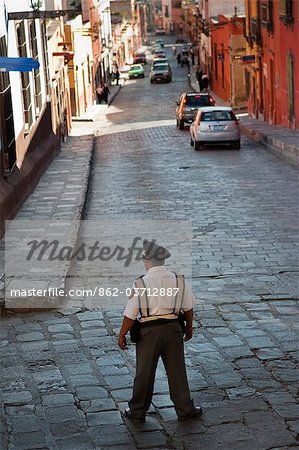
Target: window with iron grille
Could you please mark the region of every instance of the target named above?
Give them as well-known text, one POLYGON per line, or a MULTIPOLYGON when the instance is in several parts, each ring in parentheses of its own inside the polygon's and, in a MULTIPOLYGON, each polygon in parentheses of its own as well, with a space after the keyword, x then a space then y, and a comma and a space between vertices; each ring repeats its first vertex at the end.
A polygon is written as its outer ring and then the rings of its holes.
MULTIPOLYGON (((21 72, 22 91, 24 112, 25 126, 25 132, 28 132, 33 122, 33 117, 31 97, 31 90, 29 74, 28 72, 21 72)), ((27 53, 25 32, 25 28, 24 21, 22 21, 17 24, 17 31, 18 51, 20 57, 27 57, 27 53)))
POLYGON ((280 18, 286 25, 290 25, 293 24, 294 20, 293 13, 293 0, 280 0, 279 3, 279 12, 280 18))
MULTIPOLYGON (((0 132, 2 144, 0 150, 2 155, 3 161, 4 176, 8 176, 11 172, 16 162, 16 149, 14 125, 10 81, 8 72, 0 72, 0 128, 1 128, 0 132)), ((5 36, 0 37, 0 57, 7 57, 7 49, 5 36)))
MULTIPOLYGON (((41 85, 40 74, 40 69, 34 69, 33 71, 34 81, 34 85, 35 93, 34 91, 35 106, 37 115, 39 115, 41 111, 42 105, 41 85)), ((38 47, 37 42, 36 27, 35 20, 34 20, 30 22, 29 27, 31 46, 32 57, 33 59, 38 60, 38 47)))

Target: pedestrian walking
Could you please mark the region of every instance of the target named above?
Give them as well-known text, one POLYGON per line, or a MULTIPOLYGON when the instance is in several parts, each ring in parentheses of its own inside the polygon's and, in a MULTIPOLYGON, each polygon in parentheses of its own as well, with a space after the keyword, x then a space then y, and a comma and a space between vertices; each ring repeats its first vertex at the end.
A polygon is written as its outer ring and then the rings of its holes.
POLYGON ((102 103, 103 97, 103 88, 102 83, 100 84, 96 87, 96 89, 97 103, 100 104, 102 103))
POLYGON ((166 370, 171 397, 179 420, 187 420, 202 414, 202 408, 194 406, 190 393, 186 372, 183 341, 191 340, 193 333, 192 325, 193 317, 194 297, 191 290, 185 283, 184 277, 167 270, 165 266, 165 260, 171 256, 168 250, 152 241, 144 240, 143 245, 143 254, 144 266, 147 273, 135 280, 132 294, 125 309, 123 323, 120 331, 118 344, 121 349, 126 349, 126 335, 130 330, 139 329, 139 340, 135 333, 136 349, 136 371, 132 397, 129 403, 129 408, 125 410, 126 417, 133 421, 143 423, 152 399, 156 369, 160 355, 166 370), (181 324, 179 312, 183 312, 186 322, 186 327, 183 332, 181 324))
POLYGON ((120 75, 117 63, 115 61, 112 66, 112 78, 113 82, 114 80, 116 81, 116 85, 120 84, 119 83, 119 79, 120 75))
POLYGON ((103 92, 102 97, 105 103, 108 104, 108 95, 111 95, 111 93, 106 83, 103 83, 103 92))
POLYGON ((203 73, 199 66, 198 67, 195 74, 197 80, 199 85, 199 89, 201 92, 202 88, 201 90, 202 87, 201 82, 202 84, 202 79, 203 73))
POLYGON ((181 53, 179 52, 176 59, 177 59, 177 62, 180 66, 181 62, 181 53))
POLYGON ((201 91, 207 91, 209 86, 209 79, 207 74, 205 72, 202 76, 201 83, 201 91))

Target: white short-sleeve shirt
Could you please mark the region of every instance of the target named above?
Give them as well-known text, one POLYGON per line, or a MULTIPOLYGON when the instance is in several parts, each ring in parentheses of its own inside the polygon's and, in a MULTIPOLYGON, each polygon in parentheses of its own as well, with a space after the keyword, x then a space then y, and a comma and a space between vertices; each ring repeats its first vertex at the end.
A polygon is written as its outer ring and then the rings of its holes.
MULTIPOLYGON (((166 269, 165 266, 156 266, 149 269, 143 278, 148 295, 147 294, 149 305, 149 312, 150 316, 164 315, 171 314, 173 310, 175 302, 175 298, 176 278, 174 273, 166 269), (166 296, 167 288, 171 288, 166 296)), ((138 295, 135 294, 128 302, 124 312, 125 316, 135 321, 139 313, 139 308, 138 295)), ((182 311, 188 311, 194 308, 195 303, 195 299, 191 289, 186 284, 182 304, 182 311)))

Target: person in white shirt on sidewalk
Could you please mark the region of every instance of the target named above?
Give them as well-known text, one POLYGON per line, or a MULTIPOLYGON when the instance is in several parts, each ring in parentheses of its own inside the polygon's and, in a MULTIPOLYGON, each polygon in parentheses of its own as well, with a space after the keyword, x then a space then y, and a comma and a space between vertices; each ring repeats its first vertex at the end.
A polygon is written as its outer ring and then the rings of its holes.
POLYGON ((195 407, 190 395, 186 372, 183 340, 187 341, 192 338, 193 332, 192 325, 195 300, 191 290, 185 283, 184 277, 169 271, 164 266, 165 260, 171 256, 168 250, 152 241, 145 240, 143 244, 144 251, 143 255, 144 265, 147 273, 135 281, 133 289, 134 293, 130 299, 124 312, 123 323, 119 335, 119 346, 122 350, 126 349, 126 335, 132 328, 138 318, 139 338, 136 342, 136 371, 132 398, 129 402, 129 407, 124 414, 130 419, 136 422, 144 422, 146 414, 152 400, 156 369, 158 361, 161 356, 167 375, 171 397, 179 420, 186 420, 201 415, 202 411, 201 407, 195 407), (184 331, 179 320, 183 312, 186 325, 184 331))

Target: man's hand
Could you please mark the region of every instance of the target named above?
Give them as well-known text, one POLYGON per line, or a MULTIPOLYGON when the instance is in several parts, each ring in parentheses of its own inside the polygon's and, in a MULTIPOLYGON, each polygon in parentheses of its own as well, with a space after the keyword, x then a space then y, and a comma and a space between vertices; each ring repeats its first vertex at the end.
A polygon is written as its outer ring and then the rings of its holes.
POLYGON ((185 337, 184 335, 184 340, 185 342, 189 340, 193 337, 193 330, 192 326, 187 326, 186 328, 185 337))
POLYGON ((125 350, 129 349, 128 348, 126 344, 127 344, 126 341, 126 337, 121 335, 119 335, 118 344, 120 348, 120 349, 125 350))

